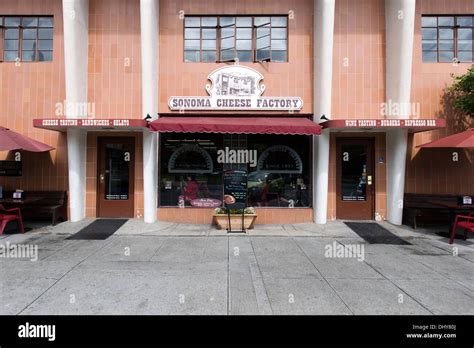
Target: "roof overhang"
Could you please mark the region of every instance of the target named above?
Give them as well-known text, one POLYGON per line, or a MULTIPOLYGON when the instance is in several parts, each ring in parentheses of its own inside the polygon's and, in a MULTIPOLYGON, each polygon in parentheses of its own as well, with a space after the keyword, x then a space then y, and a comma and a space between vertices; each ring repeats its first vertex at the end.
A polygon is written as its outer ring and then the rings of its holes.
POLYGON ((352 132, 356 131, 373 132, 383 132, 395 129, 406 129, 410 133, 414 133, 439 129, 446 127, 446 120, 442 119, 338 119, 336 120, 330 120, 320 123, 323 129, 330 129, 330 131, 343 131, 352 132))
POLYGON ((52 119, 33 119, 33 125, 35 128, 39 128, 62 132, 64 132, 72 128, 79 128, 92 131, 111 130, 128 130, 126 131, 141 130, 147 127, 147 121, 140 119, 109 119, 67 118, 54 118, 52 119))
POLYGON ((150 123, 150 129, 154 131, 161 132, 192 133, 212 133, 235 134, 264 134, 297 135, 317 135, 321 134, 321 126, 306 118, 300 117, 285 118, 279 117, 162 117, 150 123))

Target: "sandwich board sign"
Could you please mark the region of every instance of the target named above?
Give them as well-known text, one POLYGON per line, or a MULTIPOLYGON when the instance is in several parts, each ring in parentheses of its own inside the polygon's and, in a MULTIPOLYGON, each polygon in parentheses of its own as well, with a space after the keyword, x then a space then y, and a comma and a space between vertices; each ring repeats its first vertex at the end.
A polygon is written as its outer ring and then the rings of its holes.
POLYGON ((244 209, 246 208, 247 196, 247 171, 239 170, 228 170, 224 172, 223 181, 224 201, 224 205, 227 209, 229 222, 228 227, 228 232, 232 232, 230 214, 230 209, 242 209, 242 230, 238 232, 245 232, 244 227, 244 209))

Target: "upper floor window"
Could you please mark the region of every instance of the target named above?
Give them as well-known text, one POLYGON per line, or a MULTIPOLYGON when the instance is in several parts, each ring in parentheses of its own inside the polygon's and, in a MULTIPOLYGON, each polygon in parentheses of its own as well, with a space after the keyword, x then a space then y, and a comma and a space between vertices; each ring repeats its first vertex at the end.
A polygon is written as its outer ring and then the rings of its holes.
POLYGON ((474 16, 422 16, 422 56, 423 62, 473 62, 473 38, 474 16))
POLYGON ((53 16, 0 16, 0 60, 7 61, 21 61, 25 62, 42 61, 52 61, 53 41, 53 16))
POLYGON ((252 62, 264 61, 281 62, 288 62, 288 16, 239 16, 235 17, 229 16, 186 16, 184 22, 184 62, 225 62, 229 61, 252 62))

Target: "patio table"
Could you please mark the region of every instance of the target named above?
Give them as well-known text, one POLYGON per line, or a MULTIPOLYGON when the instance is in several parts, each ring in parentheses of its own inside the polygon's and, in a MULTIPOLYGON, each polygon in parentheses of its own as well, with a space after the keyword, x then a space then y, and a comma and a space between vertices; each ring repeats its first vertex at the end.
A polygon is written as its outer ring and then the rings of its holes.
POLYGON ((0 199, 0 204, 11 205, 13 205, 20 204, 18 205, 27 204, 43 199, 43 197, 27 197, 23 199, 5 198, 0 199))
POLYGON ((474 212, 474 205, 460 205, 456 203, 443 201, 428 201, 428 203, 446 208, 448 209, 450 222, 448 233, 450 234, 452 230, 455 218, 457 214, 461 213, 465 213, 466 215, 470 212, 474 212))
MULTIPOLYGON (((27 204, 41 200, 44 197, 40 197, 34 196, 36 197, 27 197, 23 199, 5 198, 0 199, 0 205, 2 205, 6 208, 9 208, 16 207, 20 208, 20 213, 21 211, 21 206, 27 204)), ((31 227, 26 227, 25 225, 24 229, 26 233, 32 229, 31 227)))

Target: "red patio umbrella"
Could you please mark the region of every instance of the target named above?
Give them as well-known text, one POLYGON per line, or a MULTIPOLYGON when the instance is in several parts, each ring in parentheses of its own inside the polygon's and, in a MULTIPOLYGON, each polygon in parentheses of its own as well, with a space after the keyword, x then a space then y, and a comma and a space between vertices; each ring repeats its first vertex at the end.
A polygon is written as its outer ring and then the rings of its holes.
POLYGON ((436 140, 432 142, 417 146, 421 148, 474 148, 474 128, 471 128, 463 132, 458 133, 436 140))
POLYGON ((33 152, 45 152, 53 150, 55 148, 48 145, 35 140, 21 134, 15 132, 7 128, 0 126, 0 151, 6 151, 23 150, 33 152))

